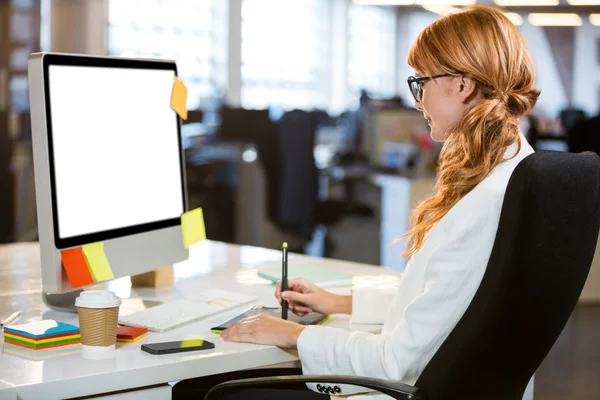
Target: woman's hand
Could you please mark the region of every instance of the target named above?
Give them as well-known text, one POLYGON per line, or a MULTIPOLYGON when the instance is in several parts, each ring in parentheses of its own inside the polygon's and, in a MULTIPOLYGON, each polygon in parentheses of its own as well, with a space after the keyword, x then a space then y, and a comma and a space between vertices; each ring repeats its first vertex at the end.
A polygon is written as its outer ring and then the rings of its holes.
POLYGON ((274 345, 281 348, 296 349, 299 336, 305 327, 296 323, 265 314, 259 314, 234 323, 229 326, 219 334, 225 341, 238 342, 244 342, 268 345, 274 345))
POLYGON ((326 315, 335 314, 351 314, 352 310, 352 296, 347 296, 337 295, 320 288, 303 278, 288 279, 288 291, 281 293, 281 281, 277 282, 275 296, 281 305, 282 300, 287 300, 289 308, 292 312, 299 316, 303 316, 313 311, 326 315))

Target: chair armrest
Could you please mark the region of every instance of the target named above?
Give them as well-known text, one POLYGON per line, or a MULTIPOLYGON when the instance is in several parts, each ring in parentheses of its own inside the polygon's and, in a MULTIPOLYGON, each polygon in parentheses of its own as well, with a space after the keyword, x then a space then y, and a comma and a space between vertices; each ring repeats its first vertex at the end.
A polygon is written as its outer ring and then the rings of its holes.
POLYGON ((395 399, 402 400, 427 400, 427 395, 423 390, 401 383, 378 379, 349 376, 321 376, 292 375, 288 376, 265 377, 234 380, 222 383, 212 388, 205 397, 205 400, 210 400, 219 399, 222 394, 228 390, 241 390, 253 388, 261 388, 293 386, 298 384, 315 383, 325 383, 324 387, 319 385, 323 390, 319 389, 323 394, 340 395, 344 395, 339 387, 335 386, 333 388, 328 385, 344 384, 362 387, 388 395, 395 399))

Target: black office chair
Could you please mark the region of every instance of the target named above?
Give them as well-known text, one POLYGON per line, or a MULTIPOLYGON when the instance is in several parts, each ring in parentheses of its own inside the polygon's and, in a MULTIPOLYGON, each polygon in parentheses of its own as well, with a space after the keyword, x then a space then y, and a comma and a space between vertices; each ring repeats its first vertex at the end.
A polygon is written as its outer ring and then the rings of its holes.
POLYGON ((600 155, 600 115, 596 115, 590 119, 576 122, 572 128, 567 132, 568 142, 568 148, 570 152, 577 153, 585 151, 591 151, 600 155))
MULTIPOLYGON (((314 153, 317 127, 319 123, 319 112, 308 112, 296 109, 285 113, 277 123, 278 128, 281 164, 280 177, 279 200, 277 204, 277 225, 283 230, 300 238, 305 242, 311 241, 315 227, 322 226, 330 228, 350 214, 347 201, 329 199, 322 201, 318 197, 319 187, 319 172, 315 164, 314 153)), ((327 235, 325 241, 325 256, 329 253, 334 245, 327 235)), ((296 250, 303 251, 304 243, 296 250)))
MULTIPOLYGON (((350 384, 380 391, 397 399, 462 400, 521 400, 530 379, 552 347, 571 315, 585 282, 594 253, 600 227, 600 157, 592 153, 577 154, 554 152, 538 152, 529 156, 518 165, 508 184, 495 241, 484 277, 468 309, 421 374, 414 387, 397 382, 348 376, 296 376, 268 377, 230 381, 214 387, 205 399, 218 399, 225 393, 242 395, 245 389, 281 387, 309 382, 328 384, 350 384)), ((331 392, 329 385, 322 385, 323 391, 331 392)))
POLYGON ((182 120, 182 124, 185 125, 193 123, 199 123, 203 122, 204 115, 204 111, 202 110, 189 110, 188 113, 188 117, 186 120, 182 120))
POLYGON ((316 117, 307 112, 300 110, 292 110, 284 114, 278 122, 279 134, 279 149, 282 163, 280 172, 281 178, 280 197, 277 212, 277 222, 283 227, 296 230, 310 238, 316 222, 315 217, 318 201, 318 173, 314 158, 315 136, 317 125, 316 117))

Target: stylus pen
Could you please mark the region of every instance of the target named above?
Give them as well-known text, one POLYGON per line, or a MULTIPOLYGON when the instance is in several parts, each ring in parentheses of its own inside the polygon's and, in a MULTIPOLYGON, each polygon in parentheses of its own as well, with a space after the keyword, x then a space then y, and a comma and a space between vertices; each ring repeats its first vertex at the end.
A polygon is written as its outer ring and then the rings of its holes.
MULTIPOLYGON (((288 290, 288 245, 285 241, 282 246, 282 293, 288 290)), ((288 308, 288 303, 286 300, 282 300, 282 319, 287 320, 288 308)))
POLYGON ((0 323, 0 329, 2 329, 6 326, 17 320, 21 314, 20 311, 16 311, 18 312, 15 312, 9 316, 0 323))

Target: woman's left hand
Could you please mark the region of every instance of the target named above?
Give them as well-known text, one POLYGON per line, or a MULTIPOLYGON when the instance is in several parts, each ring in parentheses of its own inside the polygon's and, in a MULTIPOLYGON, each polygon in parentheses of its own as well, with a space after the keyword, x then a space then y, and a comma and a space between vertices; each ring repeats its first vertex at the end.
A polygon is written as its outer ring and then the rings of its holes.
POLYGON ((296 349, 299 336, 305 327, 299 324, 264 314, 259 314, 231 324, 228 328, 221 332, 220 336, 226 341, 237 342, 244 342, 268 345, 274 345, 283 348, 296 349))

